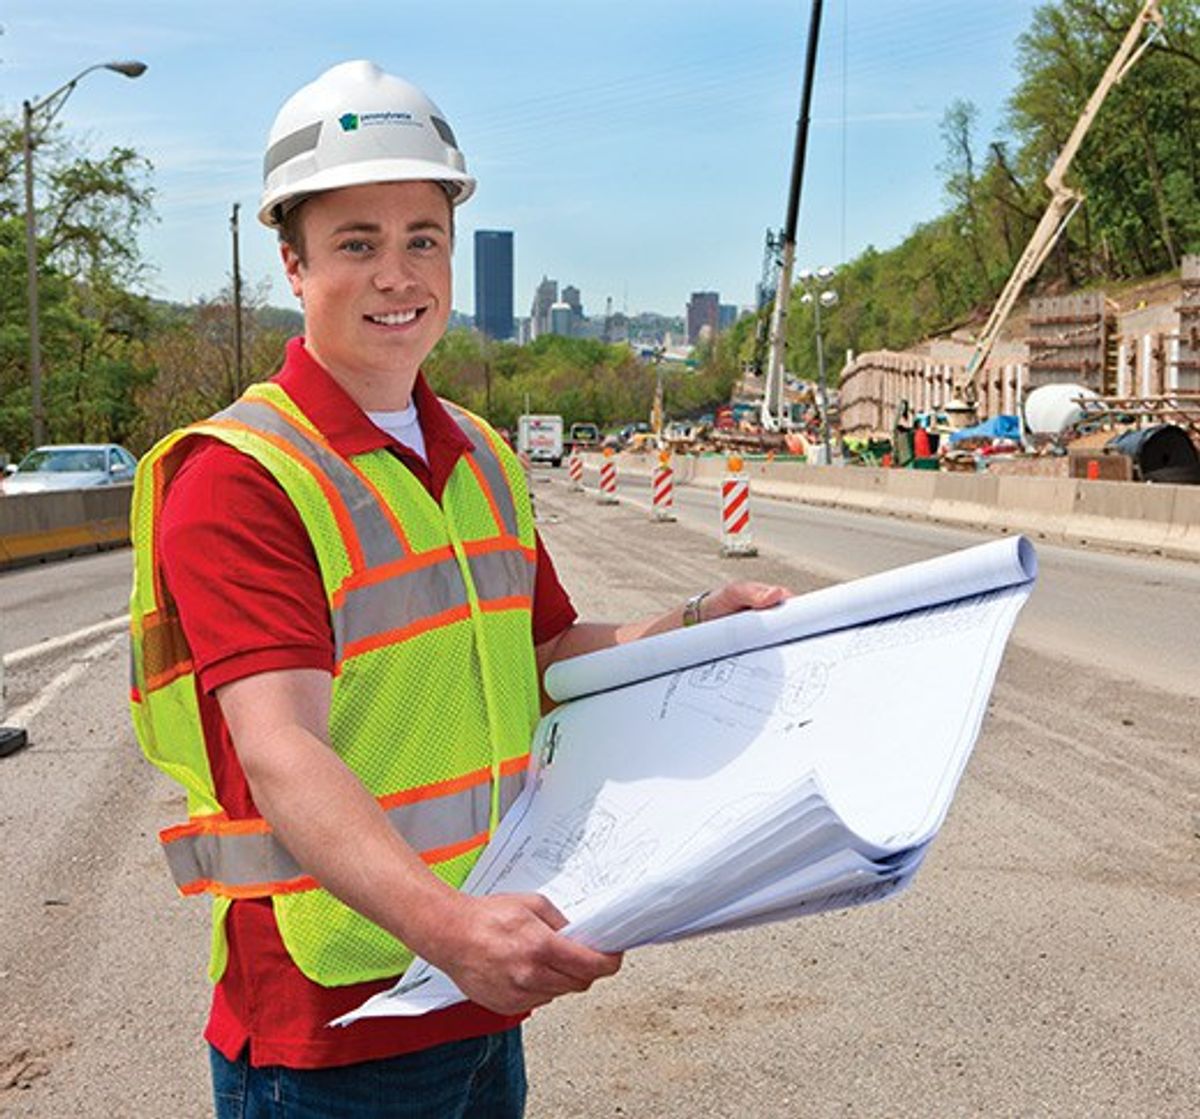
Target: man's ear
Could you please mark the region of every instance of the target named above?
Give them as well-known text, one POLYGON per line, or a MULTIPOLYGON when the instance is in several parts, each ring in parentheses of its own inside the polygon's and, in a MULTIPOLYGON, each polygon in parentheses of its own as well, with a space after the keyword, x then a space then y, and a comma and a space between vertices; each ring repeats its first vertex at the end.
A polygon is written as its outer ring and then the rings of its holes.
POLYGON ((303 274, 304 264, 300 256, 291 245, 286 242, 281 242, 279 247, 281 259, 288 282, 295 297, 303 303, 303 274))

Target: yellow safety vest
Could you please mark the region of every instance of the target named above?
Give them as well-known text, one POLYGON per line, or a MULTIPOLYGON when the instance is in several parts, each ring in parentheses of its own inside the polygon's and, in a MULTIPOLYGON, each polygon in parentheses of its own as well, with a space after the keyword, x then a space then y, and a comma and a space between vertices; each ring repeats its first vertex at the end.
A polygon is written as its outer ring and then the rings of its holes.
POLYGON ((297 865, 263 819, 230 819, 220 803, 210 771, 200 719, 191 654, 157 562, 155 535, 166 490, 195 436, 220 439, 259 461, 281 485, 303 520, 318 559, 335 641, 329 737, 332 747, 377 799, 391 823, 441 879, 460 886, 501 817, 522 787, 540 701, 530 626, 536 557, 533 521, 523 472, 511 451, 485 423, 463 410, 447 406, 473 447, 455 464, 439 504, 401 462, 386 449, 342 458, 277 384, 256 385, 218 416, 166 436, 138 465, 131 518, 136 565, 131 605, 132 717, 145 756, 187 790, 189 821, 160 833, 179 891, 214 896, 210 976, 219 979, 227 959, 224 919, 233 899, 270 896, 283 943, 301 972, 323 986, 337 986, 398 975, 413 956, 398 940, 323 890, 297 865))

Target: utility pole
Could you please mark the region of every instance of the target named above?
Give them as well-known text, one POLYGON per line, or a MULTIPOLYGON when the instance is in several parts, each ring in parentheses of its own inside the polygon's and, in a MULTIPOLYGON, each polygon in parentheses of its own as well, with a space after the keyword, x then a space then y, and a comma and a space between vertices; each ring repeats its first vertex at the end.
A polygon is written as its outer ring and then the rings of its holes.
POLYGON ((234 368, 234 384, 233 399, 239 398, 243 388, 243 341, 242 318, 242 290, 239 253, 239 215, 240 203, 235 202, 232 206, 230 225, 232 242, 233 293, 235 363, 234 368))
POLYGON ((782 235, 783 240, 779 284, 776 294, 771 323, 768 366, 762 412, 763 427, 767 430, 778 430, 782 426, 787 306, 790 293, 792 268, 794 263, 798 214, 803 178, 822 5, 822 0, 813 0, 812 4, 800 112, 798 117, 787 215, 782 235))

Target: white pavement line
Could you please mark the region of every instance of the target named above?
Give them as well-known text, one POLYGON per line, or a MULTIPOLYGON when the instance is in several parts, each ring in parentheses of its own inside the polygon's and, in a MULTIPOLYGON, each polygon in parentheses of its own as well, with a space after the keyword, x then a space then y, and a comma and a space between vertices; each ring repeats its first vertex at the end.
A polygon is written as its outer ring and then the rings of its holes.
POLYGON ((3 659, 5 667, 11 669, 43 655, 89 639, 128 629, 130 621, 129 614, 82 628, 71 633, 48 639, 8 654, 3 659))
POLYGON ((116 647, 121 639, 121 635, 117 635, 102 643, 93 646, 86 650, 66 669, 57 676, 31 700, 20 708, 10 713, 8 717, 12 724, 18 726, 27 726, 32 719, 43 711, 55 697, 73 684, 88 671, 94 661, 98 660, 116 647))

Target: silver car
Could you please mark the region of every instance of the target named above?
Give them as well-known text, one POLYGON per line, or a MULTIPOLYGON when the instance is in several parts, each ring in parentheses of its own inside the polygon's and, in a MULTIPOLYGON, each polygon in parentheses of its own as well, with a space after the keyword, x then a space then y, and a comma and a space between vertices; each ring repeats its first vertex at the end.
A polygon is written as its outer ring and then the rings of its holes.
POLYGON ((6 495, 68 490, 132 482, 136 465, 136 458, 123 447, 115 444, 42 445, 32 451, 14 467, 9 467, 0 485, 0 492, 6 495))

